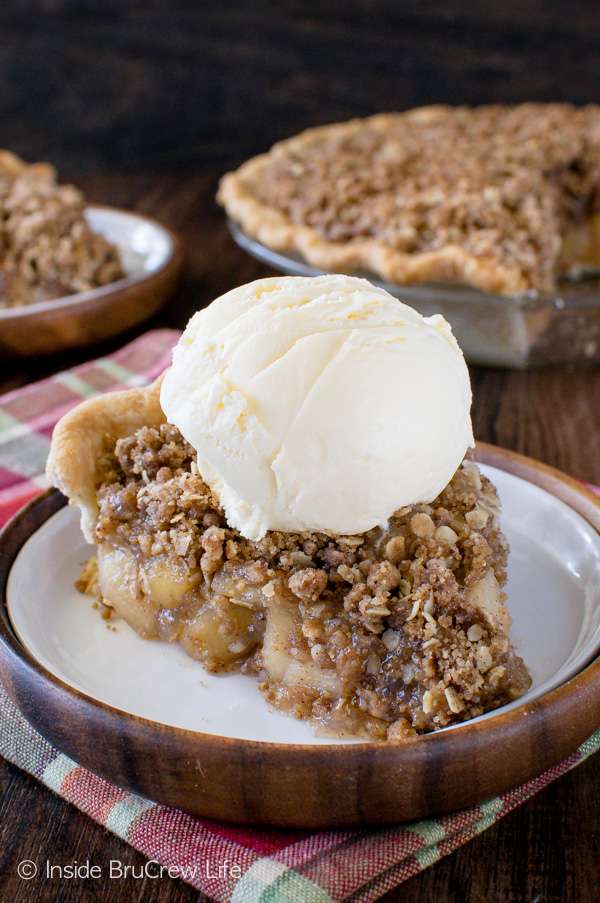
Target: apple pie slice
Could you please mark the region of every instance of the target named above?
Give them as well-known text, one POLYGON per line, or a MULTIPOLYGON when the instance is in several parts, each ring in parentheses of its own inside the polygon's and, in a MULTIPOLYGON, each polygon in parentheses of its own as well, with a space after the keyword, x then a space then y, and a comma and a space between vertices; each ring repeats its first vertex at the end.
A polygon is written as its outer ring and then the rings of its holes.
POLYGON ((335 734, 401 740, 471 718, 519 697, 531 684, 527 670, 509 640, 510 619, 504 603, 507 547, 499 525, 499 506, 496 490, 467 456, 437 499, 397 510, 385 525, 356 535, 336 535, 329 532, 268 532, 259 540, 249 540, 228 524, 223 507, 198 470, 196 451, 165 418, 160 402, 160 381, 147 389, 135 389, 86 401, 63 419, 55 430, 48 466, 49 479, 81 509, 83 534, 98 547, 81 580, 87 589, 145 638, 178 643, 210 672, 238 669, 255 676, 268 702, 335 734))
POLYGON ((85 198, 74 186, 58 183, 56 170, 48 163, 28 164, 7 150, 0 151, 0 308, 24 306, 102 287, 126 276, 118 247, 90 227, 85 215, 85 198))

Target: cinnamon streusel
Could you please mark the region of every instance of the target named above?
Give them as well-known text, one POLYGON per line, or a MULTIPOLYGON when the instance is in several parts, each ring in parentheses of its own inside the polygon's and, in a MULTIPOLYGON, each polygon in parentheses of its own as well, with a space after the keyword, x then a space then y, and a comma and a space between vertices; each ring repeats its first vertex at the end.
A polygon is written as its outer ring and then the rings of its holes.
POLYGON ((124 276, 118 249, 99 234, 93 232, 85 218, 85 199, 74 186, 58 184, 55 170, 47 163, 29 165, 5 150, 0 154, 0 308, 26 305, 100 287, 124 276))

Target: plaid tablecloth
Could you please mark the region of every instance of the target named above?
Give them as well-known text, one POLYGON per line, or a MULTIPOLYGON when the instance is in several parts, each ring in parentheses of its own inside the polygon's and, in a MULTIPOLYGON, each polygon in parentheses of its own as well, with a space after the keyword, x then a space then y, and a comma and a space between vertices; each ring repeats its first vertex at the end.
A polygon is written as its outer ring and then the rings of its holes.
MULTIPOLYGON (((342 830, 321 832, 262 830, 226 825, 188 815, 125 792, 84 769, 52 747, 28 725, 0 687, 0 754, 126 841, 157 864, 171 867, 171 872, 218 901, 246 903, 326 903, 330 901, 372 901, 462 845, 600 748, 600 730, 562 763, 512 791, 468 809, 446 816, 379 830, 342 830)), ((77 402, 96 393, 146 383, 159 374, 169 362, 171 347, 178 337, 174 331, 162 330, 148 333, 110 357, 94 361, 0 398, 0 525, 46 485, 43 472, 53 426, 59 417, 77 402)))

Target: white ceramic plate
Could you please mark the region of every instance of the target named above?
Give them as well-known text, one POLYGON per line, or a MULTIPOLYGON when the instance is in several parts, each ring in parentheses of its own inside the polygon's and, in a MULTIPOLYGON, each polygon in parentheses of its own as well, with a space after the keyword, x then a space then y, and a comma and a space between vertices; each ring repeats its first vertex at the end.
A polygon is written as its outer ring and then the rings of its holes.
POLYGON ((18 307, 0 308, 0 320, 18 317, 28 318, 47 310, 55 310, 94 299, 128 286, 158 271, 167 263, 174 253, 174 243, 169 231, 156 222, 132 212, 109 207, 89 206, 86 210, 86 218, 92 229, 103 236, 118 247, 126 276, 99 288, 29 305, 18 307))
MULTIPOLYGON (((252 678, 238 674, 210 675, 176 645, 142 640, 122 621, 104 622, 89 600, 72 587, 90 550, 81 536, 76 509, 64 507, 46 522, 23 546, 9 575, 7 596, 10 616, 16 632, 28 651, 47 669, 68 684, 94 698, 124 711, 172 726, 236 738, 310 744, 344 742, 314 736, 308 725, 269 708, 252 678)), ((508 606, 513 618, 513 642, 530 669, 534 685, 525 697, 481 718, 490 718, 557 687, 579 671, 600 649, 600 537, 580 515, 544 490, 516 476, 492 467, 482 466, 499 490, 503 508, 503 528, 512 548, 509 561, 508 606)))

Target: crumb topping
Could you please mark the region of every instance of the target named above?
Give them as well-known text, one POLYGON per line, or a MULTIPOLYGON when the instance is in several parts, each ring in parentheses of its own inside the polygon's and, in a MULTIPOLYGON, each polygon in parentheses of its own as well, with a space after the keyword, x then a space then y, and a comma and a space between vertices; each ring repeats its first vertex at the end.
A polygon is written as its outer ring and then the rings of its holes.
POLYGON ((444 491, 431 503, 398 510, 386 526, 359 535, 341 536, 315 532, 297 533, 271 532, 255 543, 229 528, 216 498, 198 473, 194 451, 173 425, 164 424, 157 428, 146 427, 116 442, 98 490, 99 513, 95 533, 100 547, 126 548, 143 567, 160 562, 189 587, 183 603, 155 614, 171 639, 178 639, 194 655, 188 629, 207 638, 207 611, 218 612, 220 641, 227 634, 227 656, 202 659, 214 671, 234 664, 259 673, 267 700, 300 716, 376 737, 397 740, 474 716, 519 696, 530 683, 526 668, 509 645, 508 621, 499 587, 505 582, 507 546, 498 523, 499 502, 494 487, 467 458, 444 491), (306 671, 313 664, 335 692, 323 691, 323 685, 295 684, 274 678, 261 643, 274 605, 286 614, 285 653, 306 671))
POLYGON ((7 152, 0 152, 0 308, 19 306, 99 287, 123 277, 124 273, 117 248, 102 236, 92 231, 84 216, 85 202, 83 195, 73 185, 58 185, 55 170, 47 164, 27 165, 7 152))
POLYGON ((527 289, 551 291, 562 268, 561 249, 565 227, 597 212, 600 206, 600 106, 575 107, 568 104, 523 104, 515 106, 437 108, 366 119, 355 129, 318 129, 303 141, 304 136, 276 145, 250 190, 264 204, 286 214, 294 224, 309 226, 327 241, 347 243, 376 238, 391 249, 411 254, 458 246, 475 257, 518 270, 527 289))

